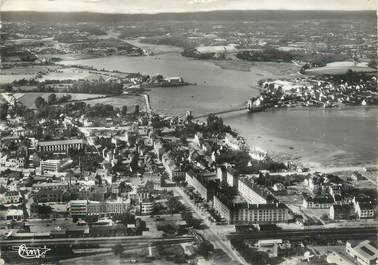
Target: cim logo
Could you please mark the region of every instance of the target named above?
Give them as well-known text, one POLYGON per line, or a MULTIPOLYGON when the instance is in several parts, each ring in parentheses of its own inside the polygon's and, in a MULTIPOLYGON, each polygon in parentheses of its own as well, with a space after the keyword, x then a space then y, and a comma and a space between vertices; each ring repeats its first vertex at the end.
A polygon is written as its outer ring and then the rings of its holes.
POLYGON ((28 247, 24 244, 23 244, 18 247, 18 253, 21 258, 28 259, 34 259, 45 258, 46 253, 51 250, 45 246, 43 248, 33 247, 28 247))

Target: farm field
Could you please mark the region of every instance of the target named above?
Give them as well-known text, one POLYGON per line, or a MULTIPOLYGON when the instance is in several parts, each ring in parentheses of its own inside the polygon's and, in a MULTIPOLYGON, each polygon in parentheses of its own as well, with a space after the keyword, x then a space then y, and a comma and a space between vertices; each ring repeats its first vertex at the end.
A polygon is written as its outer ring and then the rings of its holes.
MULTIPOLYGON (((49 95, 53 93, 51 93, 32 92, 30 93, 14 93, 14 95, 18 100, 20 102, 25 106, 29 108, 36 108, 35 104, 34 103, 35 99, 40 96, 47 100, 49 95)), ((64 93, 54 93, 55 95, 56 94, 58 98, 68 94, 71 95, 71 100, 81 100, 99 97, 101 96, 105 96, 106 95, 98 94, 94 94, 64 93)))
POLYGON ((1 73, 0 76, 0 84, 5 84, 10 83, 16 80, 25 79, 31 79, 35 77, 35 75, 33 74, 9 74, 1 73))

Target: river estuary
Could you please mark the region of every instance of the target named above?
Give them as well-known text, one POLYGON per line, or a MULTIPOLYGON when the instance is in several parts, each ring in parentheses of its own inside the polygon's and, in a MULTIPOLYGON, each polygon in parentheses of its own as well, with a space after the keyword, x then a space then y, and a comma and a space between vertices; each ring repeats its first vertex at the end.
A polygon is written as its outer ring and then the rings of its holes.
MULTIPOLYGON (((303 162, 309 165, 340 166, 376 164, 378 151, 377 142, 378 132, 377 127, 378 107, 350 107, 341 109, 303 108, 277 110, 251 114, 243 111, 228 114, 223 116, 224 121, 243 135, 251 146, 257 146, 266 150, 273 156, 278 155, 285 158, 303 162)), ((126 72, 138 72, 153 75, 158 73, 167 76, 182 76, 186 82, 197 83, 193 86, 177 87, 155 88, 150 92, 153 108, 158 112, 170 115, 179 115, 184 114, 186 110, 192 110, 194 114, 204 114, 241 106, 252 96, 258 94, 257 81, 264 78, 286 77, 290 75, 297 75, 298 67, 293 64, 279 63, 257 63, 222 61, 212 61, 198 60, 182 57, 179 48, 167 46, 142 44, 134 41, 133 44, 152 50, 155 56, 134 57, 116 56, 101 58, 63 61, 62 64, 79 64, 126 72)))

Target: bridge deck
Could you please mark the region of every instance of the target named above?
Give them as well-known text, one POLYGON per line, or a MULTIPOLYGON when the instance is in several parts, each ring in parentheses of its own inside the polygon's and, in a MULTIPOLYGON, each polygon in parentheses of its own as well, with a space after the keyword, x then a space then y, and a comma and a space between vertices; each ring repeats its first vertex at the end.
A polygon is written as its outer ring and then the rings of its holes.
POLYGON ((248 108, 246 107, 238 107, 240 108, 235 108, 222 111, 212 113, 204 114, 197 116, 193 117, 193 119, 197 119, 206 117, 210 115, 211 114, 217 115, 229 113, 234 112, 245 110, 248 108))

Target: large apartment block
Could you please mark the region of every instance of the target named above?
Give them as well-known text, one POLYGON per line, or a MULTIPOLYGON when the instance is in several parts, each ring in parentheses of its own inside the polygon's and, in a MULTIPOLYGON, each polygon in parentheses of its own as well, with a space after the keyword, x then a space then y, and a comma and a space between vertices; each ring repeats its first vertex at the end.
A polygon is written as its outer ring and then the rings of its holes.
POLYGON ((257 185, 254 185, 252 181, 247 177, 243 177, 239 179, 238 183, 238 190, 239 192, 248 203, 255 204, 264 204, 268 203, 267 198, 269 194, 262 189, 262 188, 257 185))
POLYGON ((288 209, 284 204, 278 203, 260 204, 238 203, 230 203, 214 195, 214 208, 226 219, 229 224, 258 223, 280 223, 287 222, 289 218, 289 214, 288 209))
POLYGON ((213 199, 214 189, 215 189, 217 185, 214 179, 210 178, 207 176, 200 174, 198 174, 192 171, 188 171, 190 172, 186 172, 186 177, 185 179, 189 186, 190 186, 194 187, 197 192, 201 195, 201 197, 207 200, 211 200, 213 199))

